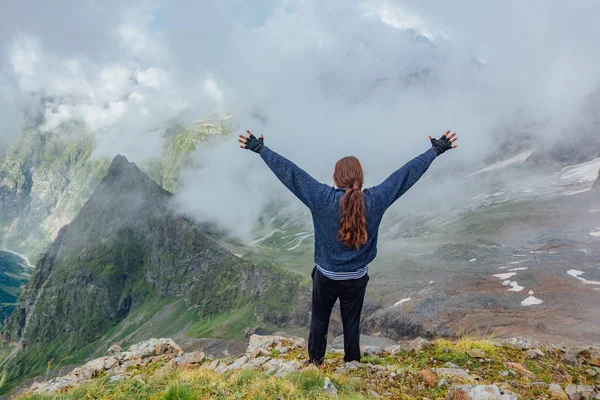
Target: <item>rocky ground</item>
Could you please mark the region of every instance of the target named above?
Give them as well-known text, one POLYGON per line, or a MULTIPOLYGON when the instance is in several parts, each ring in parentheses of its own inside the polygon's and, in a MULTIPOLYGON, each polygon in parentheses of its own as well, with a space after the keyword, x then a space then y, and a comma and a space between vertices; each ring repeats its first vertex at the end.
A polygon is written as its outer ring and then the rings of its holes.
POLYGON ((126 399, 267 398, 342 398, 361 399, 372 398, 477 400, 546 399, 600 399, 600 348, 565 348, 530 339, 476 340, 465 338, 455 341, 440 339, 430 341, 420 338, 410 341, 390 342, 376 338, 363 338, 363 362, 344 363, 341 352, 334 346, 327 355, 323 366, 317 367, 306 362, 306 344, 304 338, 252 335, 245 353, 241 356, 211 359, 202 351, 184 352, 172 339, 152 339, 135 345, 124 351, 117 345, 111 347, 106 356, 93 360, 63 376, 46 381, 37 382, 13 398, 18 399, 67 399, 84 398, 107 399, 126 399))

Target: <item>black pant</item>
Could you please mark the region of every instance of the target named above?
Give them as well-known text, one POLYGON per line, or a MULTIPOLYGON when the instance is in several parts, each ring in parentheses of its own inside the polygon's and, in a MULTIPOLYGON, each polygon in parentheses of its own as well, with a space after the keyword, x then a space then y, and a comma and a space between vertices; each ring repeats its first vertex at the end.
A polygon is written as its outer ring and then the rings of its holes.
POLYGON ((308 349, 310 362, 317 364, 323 363, 327 342, 327 335, 331 312, 336 300, 340 298, 340 306, 344 335, 344 358, 345 362, 360 361, 360 318, 367 285, 369 279, 368 274, 359 279, 341 280, 331 280, 318 271, 315 266, 311 275, 313 280, 311 325, 309 337, 308 349))

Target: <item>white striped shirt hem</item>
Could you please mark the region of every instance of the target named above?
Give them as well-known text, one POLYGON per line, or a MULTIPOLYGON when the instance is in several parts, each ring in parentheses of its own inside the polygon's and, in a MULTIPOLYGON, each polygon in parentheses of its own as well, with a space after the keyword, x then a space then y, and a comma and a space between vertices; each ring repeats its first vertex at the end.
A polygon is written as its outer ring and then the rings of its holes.
POLYGON ((315 266, 318 270, 320 272, 326 277, 333 280, 342 280, 359 279, 363 277, 367 274, 368 270, 368 265, 355 271, 349 272, 334 272, 328 271, 322 268, 317 264, 315 266))

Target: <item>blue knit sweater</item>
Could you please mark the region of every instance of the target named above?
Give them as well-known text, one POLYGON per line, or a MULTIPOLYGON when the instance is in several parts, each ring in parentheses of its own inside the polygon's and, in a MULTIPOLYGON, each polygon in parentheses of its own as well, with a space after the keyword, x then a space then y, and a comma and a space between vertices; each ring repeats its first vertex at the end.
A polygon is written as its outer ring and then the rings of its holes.
POLYGON ((413 159, 393 173, 379 185, 363 190, 365 203, 365 215, 367 226, 368 241, 358 249, 347 246, 338 239, 339 223, 339 208, 340 200, 345 193, 345 189, 337 189, 319 182, 292 162, 265 146, 260 153, 263 160, 283 184, 301 201, 310 209, 313 218, 315 240, 314 255, 314 262, 324 269, 333 272, 353 272, 368 265, 376 257, 377 249, 378 230, 385 211, 401 196, 418 181, 427 170, 436 157, 436 153, 431 149, 413 159))

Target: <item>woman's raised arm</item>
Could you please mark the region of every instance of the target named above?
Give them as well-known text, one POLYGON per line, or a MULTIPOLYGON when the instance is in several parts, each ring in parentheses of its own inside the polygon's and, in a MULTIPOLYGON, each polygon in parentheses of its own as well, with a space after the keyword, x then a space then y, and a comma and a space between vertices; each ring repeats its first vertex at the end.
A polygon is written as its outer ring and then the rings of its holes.
POLYGON ((380 184, 369 189, 379 200, 380 207, 384 210, 391 206, 395 201, 405 193, 422 177, 436 157, 447 151, 458 146, 452 144, 459 139, 454 132, 451 136, 449 130, 439 139, 429 138, 433 147, 410 161, 390 175, 389 177, 380 184))
POLYGON ((291 161, 265 146, 263 134, 258 139, 247 129, 248 136, 239 135, 238 142, 242 143, 241 148, 250 150, 258 153, 267 165, 281 182, 301 201, 312 210, 318 204, 318 200, 323 198, 327 192, 331 187, 319 182, 291 161))

